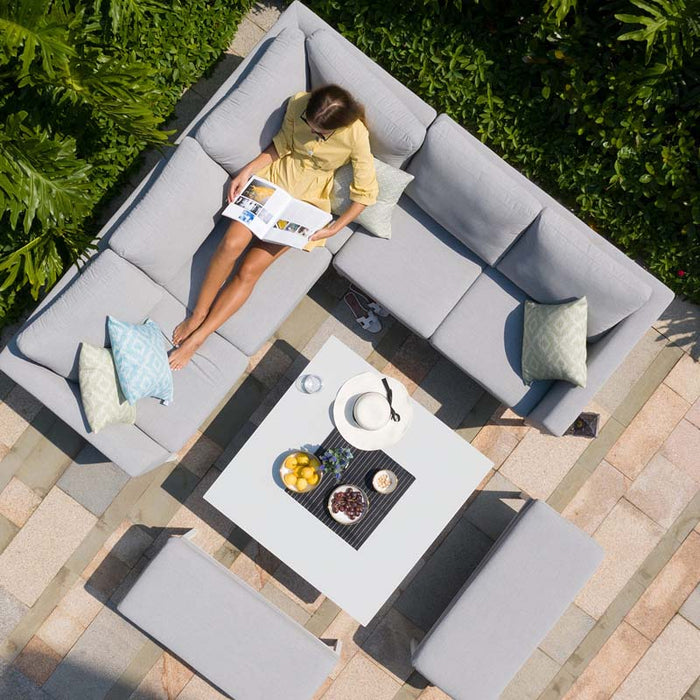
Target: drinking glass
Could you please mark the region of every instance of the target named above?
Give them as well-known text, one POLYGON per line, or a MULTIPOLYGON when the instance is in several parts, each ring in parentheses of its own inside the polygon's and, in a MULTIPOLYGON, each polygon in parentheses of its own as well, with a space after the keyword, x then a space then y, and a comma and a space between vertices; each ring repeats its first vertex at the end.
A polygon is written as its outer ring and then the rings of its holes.
POLYGON ((321 378, 316 375, 310 374, 301 375, 297 380, 296 385, 298 390, 304 393, 310 394, 318 392, 322 388, 323 384, 321 378))

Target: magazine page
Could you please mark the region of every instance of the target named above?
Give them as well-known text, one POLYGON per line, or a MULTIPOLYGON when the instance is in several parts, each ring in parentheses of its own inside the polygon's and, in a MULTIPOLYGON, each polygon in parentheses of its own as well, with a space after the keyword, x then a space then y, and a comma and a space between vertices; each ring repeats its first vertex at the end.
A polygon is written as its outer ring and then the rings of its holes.
POLYGON ((303 248, 308 242, 311 235, 331 221, 332 215, 310 204, 295 199, 291 199, 283 210, 279 218, 265 236, 265 240, 284 245, 288 245, 298 248, 303 248))
POLYGON ((223 215, 243 223, 259 238, 266 239, 266 234, 291 198, 285 191, 267 180, 256 176, 252 176, 235 199, 223 210, 223 215))

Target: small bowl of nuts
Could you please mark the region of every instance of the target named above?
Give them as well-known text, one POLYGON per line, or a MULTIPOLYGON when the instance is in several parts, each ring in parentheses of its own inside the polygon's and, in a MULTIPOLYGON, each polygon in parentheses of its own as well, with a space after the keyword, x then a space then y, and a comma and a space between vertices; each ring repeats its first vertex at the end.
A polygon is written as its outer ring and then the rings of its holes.
POLYGON ((372 479, 372 487, 379 493, 384 494, 388 494, 392 492, 396 489, 398 482, 398 477, 393 471, 386 469, 382 469, 375 473, 372 479))

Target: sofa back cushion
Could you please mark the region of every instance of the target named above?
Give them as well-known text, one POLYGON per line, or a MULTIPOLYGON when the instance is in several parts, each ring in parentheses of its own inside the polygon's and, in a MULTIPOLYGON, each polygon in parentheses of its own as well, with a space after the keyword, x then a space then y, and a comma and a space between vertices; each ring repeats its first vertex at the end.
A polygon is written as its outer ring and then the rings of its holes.
POLYGON ((128 322, 141 323, 163 295, 163 290, 138 269, 107 248, 93 259, 66 289, 27 326, 17 336, 18 349, 28 358, 48 368, 63 377, 74 381, 78 381, 78 361, 81 342, 101 347, 109 345, 107 329, 107 315, 113 315, 128 322))
POLYGON ((377 158, 398 168, 402 166, 420 147, 425 137, 425 127, 403 102, 398 99, 378 78, 367 71, 367 67, 361 64, 331 31, 322 29, 313 33, 306 41, 312 88, 334 83, 348 90, 365 108, 372 152, 377 158))
POLYGON ((538 201, 522 187, 504 167, 499 167, 497 157, 480 142, 446 115, 440 115, 428 130, 425 142, 408 167, 408 171, 416 177, 405 191, 417 204, 446 229, 489 264, 494 265, 498 259, 535 218, 542 207, 538 201))
POLYGON ((274 135, 279 131, 283 121, 287 100, 290 96, 307 89, 304 34, 296 28, 285 28, 275 37, 245 77, 210 113, 196 131, 195 137, 209 156, 232 174, 238 171, 270 144, 274 135))
POLYGON ((121 256, 133 263, 160 284, 170 280, 193 254, 212 230, 223 205, 228 178, 228 174, 208 156, 193 138, 185 138, 172 155, 159 175, 136 205, 131 208, 130 213, 109 239, 109 246, 121 256))
POLYGON ((550 208, 545 208, 539 217, 497 266, 498 270, 536 301, 545 304, 561 303, 585 296, 588 302, 588 339, 594 341, 604 332, 641 307, 650 296, 652 290, 648 286, 593 242, 596 232, 584 232, 550 208))

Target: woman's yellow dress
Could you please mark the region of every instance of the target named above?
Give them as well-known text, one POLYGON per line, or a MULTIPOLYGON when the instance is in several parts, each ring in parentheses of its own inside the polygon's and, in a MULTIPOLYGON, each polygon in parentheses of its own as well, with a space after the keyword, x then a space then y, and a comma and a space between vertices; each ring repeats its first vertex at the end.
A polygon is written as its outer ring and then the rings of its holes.
POLYGON ((331 211, 330 198, 335 170, 350 162, 353 168, 353 179, 350 189, 350 200, 367 205, 375 204, 379 192, 369 141, 369 132, 360 119, 347 127, 334 131, 325 141, 314 135, 309 127, 301 118, 306 108, 311 93, 301 92, 290 98, 282 127, 274 137, 273 142, 279 158, 256 173, 283 188, 294 197, 307 202, 327 212, 331 211))

